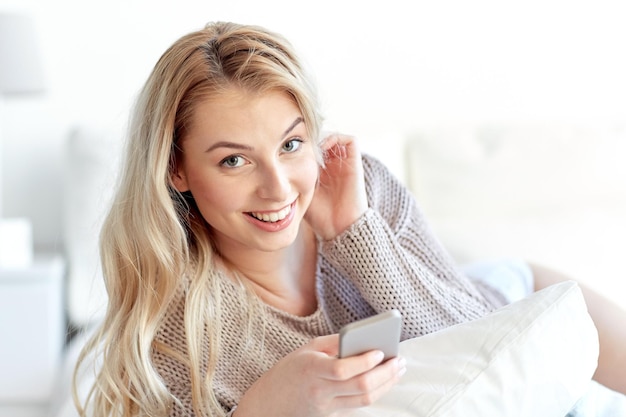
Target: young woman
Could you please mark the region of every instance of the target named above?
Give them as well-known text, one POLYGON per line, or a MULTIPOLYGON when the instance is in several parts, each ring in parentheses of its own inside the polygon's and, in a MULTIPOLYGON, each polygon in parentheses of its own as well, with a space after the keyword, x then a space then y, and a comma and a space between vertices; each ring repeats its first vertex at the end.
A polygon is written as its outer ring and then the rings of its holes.
POLYGON ((141 93, 131 125, 126 159, 120 185, 101 234, 101 254, 109 301, 105 321, 84 352, 101 357, 95 384, 82 413, 97 416, 224 416, 339 416, 376 400, 396 383, 405 370, 402 357, 383 362, 378 351, 338 360, 338 330, 347 323, 396 307, 403 315, 403 340, 485 315, 506 301, 498 291, 463 276, 429 230, 411 195, 377 160, 361 154, 353 137, 338 135, 320 136, 321 119, 313 88, 290 45, 282 37, 261 28, 218 22, 181 38, 162 55, 141 93))

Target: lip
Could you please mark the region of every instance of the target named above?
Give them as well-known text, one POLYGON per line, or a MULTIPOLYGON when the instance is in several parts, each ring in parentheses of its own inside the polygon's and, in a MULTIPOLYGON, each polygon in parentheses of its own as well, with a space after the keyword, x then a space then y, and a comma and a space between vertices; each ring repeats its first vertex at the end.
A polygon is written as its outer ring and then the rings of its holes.
POLYGON ((259 220, 266 222, 270 222, 273 223, 283 219, 288 216, 293 207, 293 203, 285 206, 277 210, 256 211, 252 212, 248 212, 247 214, 252 216, 259 220))
POLYGON ((249 212, 245 212, 247 220, 257 227, 265 231, 274 232, 282 230, 290 225, 294 217, 296 203, 296 199, 290 204, 285 206, 277 210, 270 210, 249 212), (289 209, 284 218, 274 221, 264 221, 258 218, 259 215, 275 215, 287 209, 289 209))

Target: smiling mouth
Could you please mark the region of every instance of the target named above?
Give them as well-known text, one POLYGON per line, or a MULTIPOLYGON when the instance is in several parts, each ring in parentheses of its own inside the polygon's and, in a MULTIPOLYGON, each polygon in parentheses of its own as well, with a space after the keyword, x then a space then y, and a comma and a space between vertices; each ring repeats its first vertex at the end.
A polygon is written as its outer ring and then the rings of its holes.
POLYGON ((289 205, 281 210, 274 212, 269 213, 265 212, 263 213, 257 212, 253 212, 247 213, 251 216, 261 221, 269 223, 273 223, 278 222, 286 218, 290 213, 292 209, 292 205, 289 205))

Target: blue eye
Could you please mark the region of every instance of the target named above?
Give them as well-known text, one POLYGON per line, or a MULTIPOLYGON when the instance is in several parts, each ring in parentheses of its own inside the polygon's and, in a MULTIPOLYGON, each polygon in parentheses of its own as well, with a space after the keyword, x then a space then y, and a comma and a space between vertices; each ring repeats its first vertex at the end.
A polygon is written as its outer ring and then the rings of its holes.
POLYGON ((238 155, 232 155, 223 159, 220 163, 220 165, 230 168, 233 168, 242 166, 245 162, 244 158, 238 155))
POLYGON ((297 151, 301 146, 303 141, 300 139, 291 139, 284 143, 283 147, 283 151, 290 153, 297 151))

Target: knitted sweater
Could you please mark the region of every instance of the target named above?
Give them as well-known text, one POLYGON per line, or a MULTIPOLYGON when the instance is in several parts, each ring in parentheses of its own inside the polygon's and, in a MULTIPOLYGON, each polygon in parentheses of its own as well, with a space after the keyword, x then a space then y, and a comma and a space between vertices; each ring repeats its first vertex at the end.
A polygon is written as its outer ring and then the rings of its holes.
MULTIPOLYGON (((226 410, 232 408, 254 382, 280 359, 315 337, 335 333, 345 324, 396 307, 403 315, 402 340, 430 333, 455 324, 480 317, 502 304, 502 298, 490 288, 478 287, 463 276, 432 234, 412 195, 382 164, 373 158, 364 155, 363 160, 369 208, 350 228, 334 239, 319 243, 317 266, 317 310, 309 316, 299 317, 263 304, 265 312, 262 324, 253 326, 251 336, 247 332, 246 313, 242 306, 240 285, 225 279, 222 286, 222 327, 220 353, 214 381, 217 398, 226 410)), ((184 407, 174 406, 170 416, 192 415, 189 371, 185 365, 170 356, 157 352, 152 356, 155 366, 171 392, 181 401, 184 407)), ((182 295, 173 305, 157 339, 179 352, 186 352, 184 325, 184 299, 182 295)))

